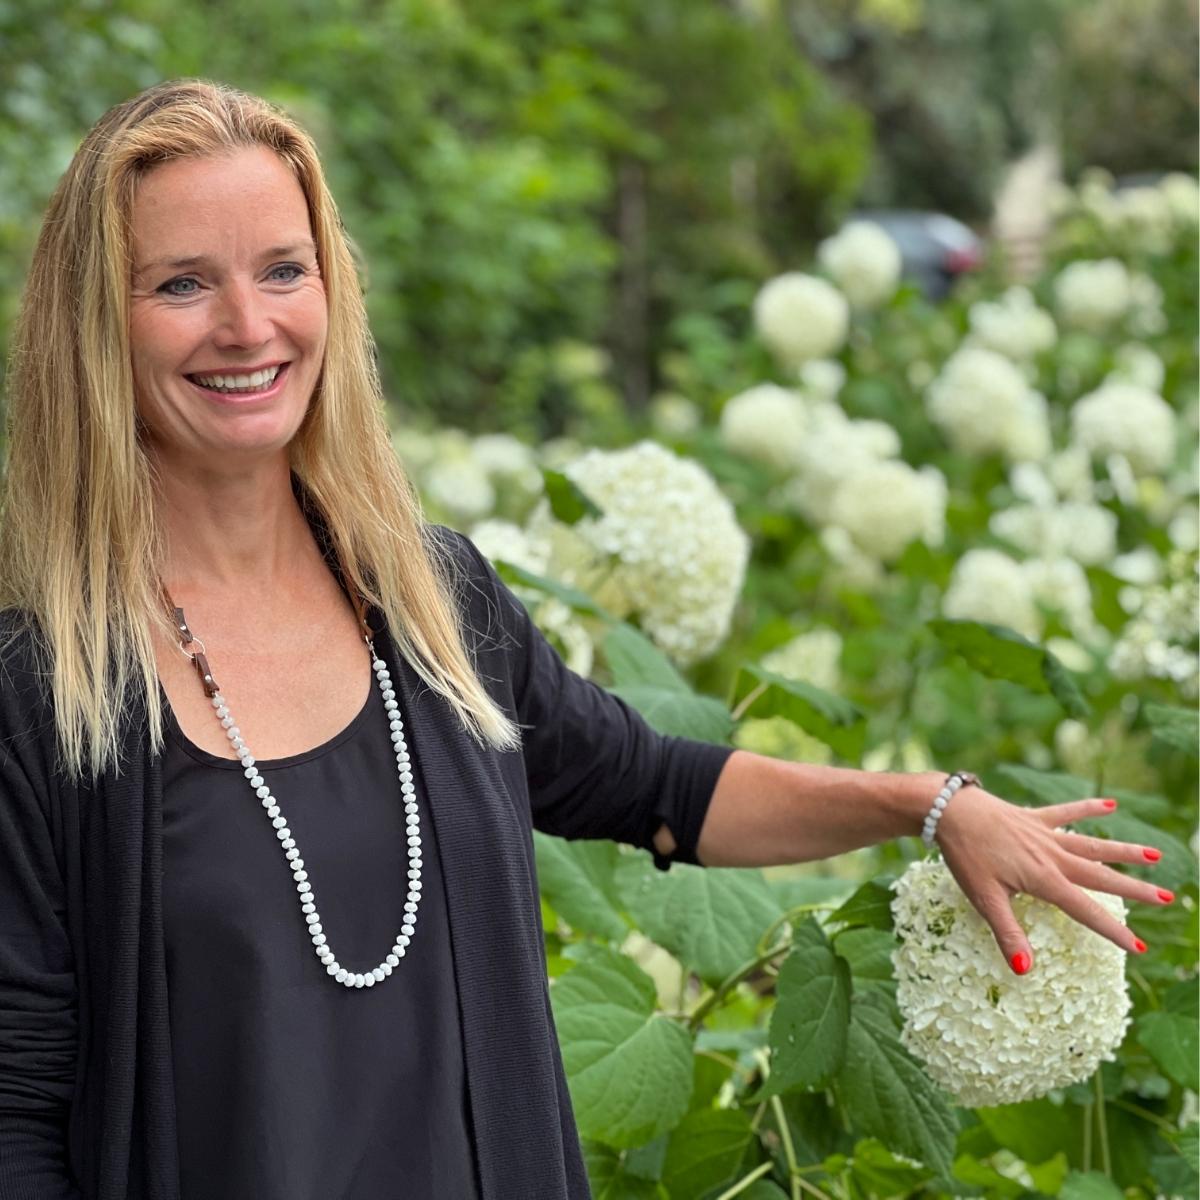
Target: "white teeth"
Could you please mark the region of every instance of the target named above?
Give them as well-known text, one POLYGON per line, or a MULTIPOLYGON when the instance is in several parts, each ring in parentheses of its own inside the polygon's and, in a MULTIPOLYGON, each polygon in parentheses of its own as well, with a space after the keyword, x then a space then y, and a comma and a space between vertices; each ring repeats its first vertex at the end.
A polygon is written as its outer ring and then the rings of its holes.
POLYGON ((193 377, 200 385, 215 390, 253 390, 272 384, 281 369, 280 365, 269 368, 245 375, 197 375, 193 377))

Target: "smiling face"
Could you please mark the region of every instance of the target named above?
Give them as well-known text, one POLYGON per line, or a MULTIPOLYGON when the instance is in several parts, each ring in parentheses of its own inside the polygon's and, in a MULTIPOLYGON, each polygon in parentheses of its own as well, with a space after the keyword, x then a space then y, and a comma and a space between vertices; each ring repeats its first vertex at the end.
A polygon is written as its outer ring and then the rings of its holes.
POLYGON ((296 178, 280 158, 267 147, 253 147, 217 157, 177 159, 151 169, 140 182, 132 210, 131 349, 137 407, 151 448, 160 460, 178 459, 218 469, 243 468, 248 461, 282 454, 302 422, 321 371, 327 330, 327 307, 305 197, 296 178))

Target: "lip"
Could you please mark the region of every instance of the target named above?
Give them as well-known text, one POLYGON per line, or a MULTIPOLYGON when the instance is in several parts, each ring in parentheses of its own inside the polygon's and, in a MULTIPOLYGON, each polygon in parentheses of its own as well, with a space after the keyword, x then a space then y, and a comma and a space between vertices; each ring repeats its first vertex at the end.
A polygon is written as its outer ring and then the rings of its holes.
POLYGON ((204 371, 192 373, 205 375, 216 374, 250 374, 257 370, 263 370, 278 365, 280 369, 268 390, 249 393, 218 393, 197 383, 187 375, 183 376, 187 382, 201 394, 210 400, 218 403, 236 406, 259 402, 275 397, 282 388, 290 373, 290 361, 280 363, 272 362, 256 367, 240 367, 235 371, 204 371))

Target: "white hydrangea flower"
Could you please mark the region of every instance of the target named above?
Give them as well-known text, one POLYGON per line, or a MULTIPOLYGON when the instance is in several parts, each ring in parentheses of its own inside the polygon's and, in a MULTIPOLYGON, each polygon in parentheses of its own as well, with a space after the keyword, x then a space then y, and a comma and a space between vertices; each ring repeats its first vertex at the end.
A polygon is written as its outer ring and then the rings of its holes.
POLYGON ((603 517, 582 519, 572 530, 600 554, 612 556, 611 583, 654 641, 679 662, 688 664, 713 652, 727 636, 734 607, 743 582, 749 551, 749 539, 739 526, 732 506, 700 464, 677 456, 656 443, 644 441, 621 451, 591 450, 565 468, 566 474, 602 509, 603 517))
POLYGON ((795 391, 770 383, 764 383, 752 387, 730 398, 721 411, 719 428, 724 445, 734 453, 782 469, 787 469, 795 464, 802 450, 807 422, 807 410, 804 402, 795 391))
POLYGON ((974 342, 1020 363, 1030 360, 1054 345, 1058 336, 1053 317, 1037 305, 1030 290, 1021 286, 1012 286, 996 301, 978 301, 969 308, 968 317, 974 342))
POLYGON ((1131 300, 1128 324, 1129 332, 1138 337, 1153 336, 1167 331, 1168 323, 1163 307, 1164 297, 1161 287, 1149 276, 1143 273, 1136 273, 1130 276, 1130 290, 1131 300))
POLYGON ((478 435, 471 443, 471 454, 490 476, 528 476, 531 471, 537 472, 536 458, 532 448, 511 435, 503 433, 478 435))
POLYGON ((1121 189, 1113 194, 1116 225, 1141 252, 1153 254, 1164 254, 1170 251, 1174 238, 1175 215, 1169 198, 1160 186, 1142 186, 1121 189))
POLYGON ((1041 557, 1068 556, 1085 565, 1105 565, 1116 553, 1117 516, 1099 505, 1068 502, 1061 504, 1034 504, 1016 505, 993 513, 989 521, 990 531, 1029 555, 1041 557))
POLYGON ((949 585, 942 599, 942 613, 949 618, 974 620, 1006 626, 1032 639, 1040 636, 1041 620, 1035 602, 1032 581, 1020 563, 1000 551, 989 548, 974 548, 966 552, 954 567, 949 585))
POLYGON ((953 354, 927 392, 928 413, 956 449, 969 454, 999 453, 1011 461, 1044 459, 1051 450, 1050 431, 1045 398, 1029 386, 1020 370, 1003 355, 979 346, 965 345, 953 354))
POLYGON ((1162 473, 1171 465, 1175 455, 1176 427, 1173 410, 1160 395, 1137 385, 1118 381, 1108 381, 1075 403, 1070 414, 1073 438, 1093 456, 1123 455, 1134 472, 1141 475, 1162 473))
POLYGON ((1114 356, 1114 366, 1107 379, 1131 383, 1160 395, 1165 378, 1165 369, 1161 358, 1146 346, 1136 342, 1129 342, 1119 347, 1114 356))
POLYGON ((879 560, 864 553, 857 545, 846 530, 837 525, 827 525, 819 531, 818 540, 830 559, 831 568, 822 574, 822 585, 835 594, 840 589, 870 592, 881 586, 886 576, 879 560))
POLYGON ((660 393, 653 398, 650 407, 651 422, 658 435, 667 438, 686 437, 699 429, 702 423, 701 415, 697 407, 692 401, 681 395, 673 393, 660 393))
MULTIPOLYGON (((893 884, 892 915, 900 945, 891 955, 897 982, 897 1003, 903 1019, 902 1044, 923 1063, 929 1075, 963 1107, 988 1107, 1033 1099, 1091 1077, 1101 1061, 1113 1061, 1131 1020, 1124 950, 1076 921, 1056 906, 1020 892, 1012 897, 1012 908, 1032 948, 1034 964, 1028 975, 1016 976, 1005 961, 988 924, 969 901, 942 859, 930 858, 913 862, 893 884)), ((1089 897, 1123 923, 1127 915, 1123 899, 1109 893, 1083 889, 1089 897)))
POLYGON ((1129 272, 1118 259, 1108 258, 1101 260, 1082 260, 1071 263, 1060 272, 1054 283, 1056 307, 1064 322, 1072 327, 1091 332, 1104 332, 1127 313, 1134 299, 1129 272))
POLYGON ((930 465, 915 470, 902 460, 863 463, 846 473, 833 496, 829 521, 846 530, 864 552, 884 562, 895 561, 912 541, 921 538, 931 545, 939 545, 943 539, 947 492, 946 482, 940 471, 930 465))
POLYGON ((468 536, 482 555, 493 562, 504 561, 523 568, 536 574, 544 574, 549 556, 549 548, 543 539, 534 536, 511 521, 493 518, 472 525, 468 536))
POLYGON ((753 310, 755 326, 764 343, 786 364, 796 366, 811 359, 828 357, 844 344, 849 325, 849 306, 844 296, 826 280, 800 272, 789 272, 770 280, 761 288, 754 301, 753 310))
POLYGON ((786 678, 809 683, 826 691, 836 691, 840 681, 839 663, 842 650, 842 639, 836 631, 826 628, 816 628, 797 636, 763 656, 762 667, 786 678))
POLYGON ((863 309, 876 308, 894 295, 899 283, 902 263, 900 251, 892 237, 878 225, 868 221, 853 221, 845 226, 839 233, 821 242, 817 253, 818 261, 826 269, 854 306, 863 309))
POLYGON ((846 369, 839 361, 832 359, 814 359, 803 364, 799 371, 799 381, 806 397, 819 403, 834 403, 846 381, 846 369))
POLYGON ((1174 681, 1186 699, 1194 700, 1200 692, 1200 659, 1197 654, 1197 613, 1200 609, 1200 583, 1195 555, 1176 551, 1168 557, 1166 581, 1144 589, 1130 587, 1122 590, 1119 598, 1123 606, 1133 614, 1113 648, 1108 661, 1109 668, 1117 678, 1133 681, 1146 678, 1156 678, 1174 681))
POLYGON ((1083 503, 1091 502, 1095 497, 1095 479, 1092 471, 1091 456, 1086 447, 1070 444, 1061 451, 1052 455, 1046 465, 1047 476, 1057 491, 1060 498, 1083 503))
POLYGON ((491 513, 496 505, 496 491, 487 474, 475 459, 469 456, 434 461, 426 470, 422 481, 422 490, 436 507, 461 522, 477 521, 491 513))
POLYGON ((1163 178, 1159 185, 1165 197, 1176 223, 1186 229, 1195 227, 1200 221, 1200 185, 1195 177, 1181 172, 1172 172, 1163 178))
POLYGON ((1086 575, 1078 562, 1067 557, 1029 559, 1021 566, 1029 582, 1035 603, 1058 612, 1075 635, 1090 640, 1095 636, 1095 622, 1090 589, 1086 575))

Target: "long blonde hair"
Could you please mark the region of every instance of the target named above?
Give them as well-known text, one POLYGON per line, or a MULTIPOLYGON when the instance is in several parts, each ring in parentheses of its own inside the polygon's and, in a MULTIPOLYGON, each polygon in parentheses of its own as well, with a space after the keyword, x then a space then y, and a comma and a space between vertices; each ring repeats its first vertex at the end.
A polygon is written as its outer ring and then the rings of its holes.
POLYGON ((172 634, 158 584, 163 545, 149 460, 137 429, 129 338, 130 216, 139 179, 158 163, 261 145, 272 149, 294 173, 306 198, 328 303, 328 332, 322 373, 304 421, 290 448, 293 469, 324 523, 348 584, 383 611, 398 646, 427 684, 446 699, 475 740, 506 750, 519 745, 518 729, 491 699, 471 666, 444 556, 428 534, 418 497, 393 453, 354 259, 312 141, 291 119, 261 99, 206 80, 162 82, 112 109, 89 132, 55 191, 40 233, 13 338, 8 384, 8 464, 0 513, 0 609, 16 609, 29 617, 49 662, 58 741, 63 764, 74 776, 118 766, 125 718, 135 697, 145 700, 152 749, 162 748, 162 724, 152 634, 172 634))

